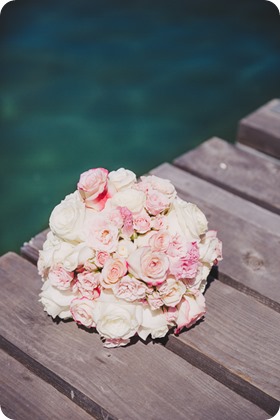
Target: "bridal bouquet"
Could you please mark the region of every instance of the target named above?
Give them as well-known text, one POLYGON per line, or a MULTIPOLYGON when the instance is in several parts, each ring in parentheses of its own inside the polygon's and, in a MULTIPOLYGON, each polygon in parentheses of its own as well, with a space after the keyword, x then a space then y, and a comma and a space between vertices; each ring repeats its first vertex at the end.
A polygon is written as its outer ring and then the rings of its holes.
POLYGON ((203 293, 211 267, 221 259, 221 243, 218 239, 215 231, 208 231, 206 217, 196 205, 182 200, 178 196, 171 181, 154 176, 143 176, 137 181, 135 174, 123 168, 110 172, 102 167, 89 170, 81 175, 75 192, 69 195, 52 210, 49 222, 50 230, 39 256, 38 269, 43 279, 43 284, 40 299, 46 312, 54 318, 58 316, 63 319, 72 318, 76 323, 88 328, 95 328, 102 338, 106 347, 115 347, 127 345, 132 337, 136 334, 145 341, 150 334, 153 339, 164 337, 172 327, 177 335, 184 327, 188 328, 205 315, 205 299, 203 293))

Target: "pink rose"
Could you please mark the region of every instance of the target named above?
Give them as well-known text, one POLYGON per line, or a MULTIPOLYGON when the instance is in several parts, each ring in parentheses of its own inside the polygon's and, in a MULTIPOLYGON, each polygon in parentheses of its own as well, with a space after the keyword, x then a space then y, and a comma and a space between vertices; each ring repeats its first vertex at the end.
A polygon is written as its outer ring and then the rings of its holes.
POLYGON ((153 251, 157 251, 166 252, 169 246, 171 238, 168 232, 164 231, 161 231, 154 233, 149 240, 149 244, 151 248, 153 251))
POLYGON ((143 234, 147 232, 151 229, 151 218, 145 210, 143 209, 140 213, 136 214, 133 215, 133 226, 136 231, 141 234, 143 234))
POLYGON ((111 224, 102 216, 98 215, 98 216, 92 219, 91 224, 88 225, 87 236, 87 244, 94 249, 98 251, 104 251, 110 253, 116 251, 118 243, 118 234, 119 232, 117 227, 111 224))
POLYGON ((150 214, 154 216, 157 215, 162 212, 168 208, 169 208, 170 202, 166 196, 160 192, 156 190, 152 190, 147 193, 147 194, 145 207, 150 214))
POLYGON ((108 193, 108 170, 101 168, 94 168, 96 169, 91 169, 81 174, 78 184, 77 183, 78 190, 87 207, 92 208, 98 211, 102 210, 105 206, 107 199, 111 196, 108 193))
POLYGON ((102 268, 106 262, 110 257, 110 254, 108 252, 104 251, 98 251, 96 254, 95 258, 95 262, 97 267, 102 268))
POLYGON ((106 218, 110 223, 110 224, 115 225, 119 230, 123 225, 123 217, 120 208, 112 208, 109 210, 104 210, 105 213, 103 213, 106 218))
POLYGON ((129 271, 132 274, 137 278, 143 281, 152 286, 158 285, 164 282, 166 278, 169 266, 169 262, 168 258, 164 253, 152 251, 150 247, 143 247, 138 249, 130 255, 128 259, 129 271))
POLYGON ((101 283, 104 288, 112 288, 127 272, 127 265, 125 260, 120 258, 111 258, 106 261, 102 271, 102 278, 101 283))
POLYGON ((123 299, 130 302, 145 298, 147 287, 144 283, 134 278, 127 275, 126 275, 113 287, 113 291, 116 297, 119 298, 123 299))
POLYGON ((205 301, 204 295, 198 291, 196 293, 190 296, 186 294, 181 302, 178 306, 178 312, 179 310, 177 321, 177 327, 174 334, 179 334, 183 327, 187 327, 188 328, 194 324, 200 319, 201 319, 206 312, 205 301))
POLYGON ((74 278, 74 273, 66 270, 61 266, 56 266, 56 267, 49 270, 48 279, 49 277, 50 283, 51 285, 56 287, 61 290, 65 290, 69 289, 74 278))
POLYGON ((76 298, 71 301, 70 308, 71 313, 76 323, 79 324, 86 326, 88 328, 95 327, 95 322, 93 317, 94 315, 95 304, 94 301, 83 297, 84 298, 76 298))
POLYGON ((99 297, 100 293, 100 288, 98 287, 100 283, 101 274, 98 272, 89 272, 85 271, 80 273, 77 276, 77 280, 73 288, 74 292, 78 291, 82 296, 87 298, 90 299, 96 299, 99 297))

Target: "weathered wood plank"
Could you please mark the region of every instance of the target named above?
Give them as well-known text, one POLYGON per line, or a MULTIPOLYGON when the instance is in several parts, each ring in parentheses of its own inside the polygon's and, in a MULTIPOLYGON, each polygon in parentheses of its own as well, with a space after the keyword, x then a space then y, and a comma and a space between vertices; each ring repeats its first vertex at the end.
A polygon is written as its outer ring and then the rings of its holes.
POLYGON ((177 166, 199 177, 208 181, 274 212, 280 215, 280 161, 277 163, 263 156, 254 154, 236 147, 221 139, 215 137, 207 141, 197 148, 175 159, 173 163, 177 166))
MULTIPOLYGON (((199 328, 193 328, 186 332, 179 335, 178 340, 196 352, 200 352, 208 362, 204 369, 207 373, 211 373, 212 365, 211 361, 218 363, 219 367, 218 375, 221 381, 234 389, 243 387, 247 397, 250 393, 252 399, 257 396, 257 389, 279 401, 280 397, 280 338, 278 333, 280 322, 280 314, 231 287, 215 280, 206 291, 207 310, 205 321, 200 323, 199 328), (233 379, 229 376, 234 373, 233 379)), ((275 414, 280 403, 275 403, 275 414)), ((172 342, 168 347, 172 347, 172 342)))
POLYGON ((237 420, 241 418, 263 420, 267 419, 267 414, 261 409, 232 391, 159 344, 151 344, 145 345, 140 341, 129 347, 118 349, 104 349, 98 335, 88 333, 71 322, 55 324, 43 311, 38 299, 41 282, 33 265, 15 254, 10 253, 0 258, 1 294, 0 299, 1 335, 10 343, 70 384, 117 417, 128 419, 171 419, 223 419, 226 411, 228 418, 237 420), (24 288, 19 288, 24 283, 24 288))
POLYGON ((0 388, 0 405, 3 412, 6 416, 12 419, 29 420, 34 418, 48 420, 59 420, 64 419, 75 420, 79 419, 84 420, 88 420, 93 418, 69 399, 63 395, 46 382, 35 375, 19 362, 6 353, 0 350, 1 375, 0 388))
POLYGON ((275 157, 280 158, 280 99, 274 99, 244 118, 239 123, 237 141, 251 147, 275 157))
POLYGON ((252 295, 257 299, 276 310, 280 312, 280 292, 279 283, 280 259, 276 257, 280 243, 280 217, 260 207, 218 187, 213 185, 169 164, 163 164, 151 172, 154 174, 169 179, 175 186, 179 194, 184 200, 196 203, 207 216, 210 228, 218 230, 218 235, 224 244, 223 251, 224 258, 219 268, 219 279, 226 282, 240 290, 252 295))

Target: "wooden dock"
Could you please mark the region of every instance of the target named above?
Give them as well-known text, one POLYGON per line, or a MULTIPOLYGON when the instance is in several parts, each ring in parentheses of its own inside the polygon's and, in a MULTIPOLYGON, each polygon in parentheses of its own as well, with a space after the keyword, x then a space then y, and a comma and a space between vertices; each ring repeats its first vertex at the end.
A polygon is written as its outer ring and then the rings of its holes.
POLYGON ((95 419, 212 420, 268 420, 277 413, 280 403, 280 162, 280 100, 274 100, 240 121, 236 144, 232 145, 218 138, 212 138, 193 150, 179 157, 171 164, 165 163, 150 172, 156 175, 170 179, 183 199, 196 203, 206 213, 210 227, 216 228, 223 243, 223 260, 206 291, 207 312, 204 321, 177 337, 171 335, 166 339, 146 344, 140 341, 131 346, 118 349, 104 349, 98 334, 91 334, 69 322, 52 322, 43 310, 38 298, 41 282, 36 266, 39 251, 45 239, 46 231, 39 234, 21 248, 21 255, 7 253, 0 258, 1 299, 1 373, 0 404, 5 415, 15 420, 95 419))

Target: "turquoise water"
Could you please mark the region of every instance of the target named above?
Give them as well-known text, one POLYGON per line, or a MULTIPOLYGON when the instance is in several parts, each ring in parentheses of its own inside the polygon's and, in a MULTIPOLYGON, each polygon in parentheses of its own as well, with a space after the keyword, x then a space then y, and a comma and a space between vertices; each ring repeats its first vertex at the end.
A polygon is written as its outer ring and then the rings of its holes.
POLYGON ((80 173, 92 167, 103 166, 111 170, 123 166, 131 169, 139 175, 165 161, 169 161, 214 135, 234 142, 238 120, 270 99, 280 96, 280 17, 275 6, 264 0, 240 0, 229 2, 222 0, 151 1, 62 0, 34 1, 15 0, 4 7, 0 16, 0 99, 1 145, 0 169, 1 183, 0 222, 1 233, 0 254, 10 250, 18 251, 21 244, 47 226, 50 210, 68 193, 74 190, 80 173))

